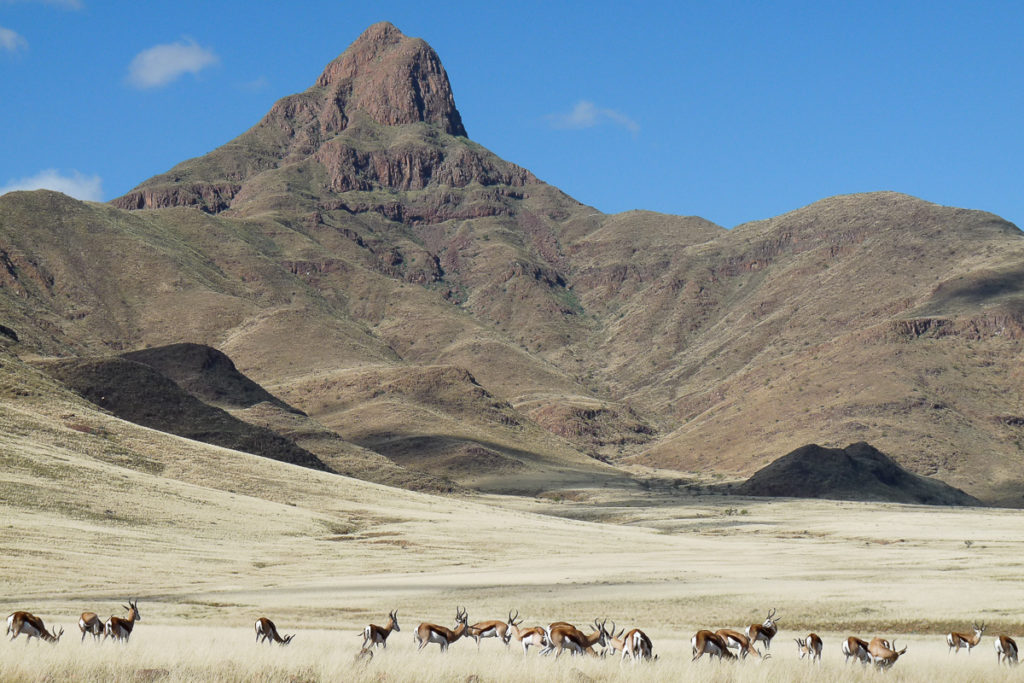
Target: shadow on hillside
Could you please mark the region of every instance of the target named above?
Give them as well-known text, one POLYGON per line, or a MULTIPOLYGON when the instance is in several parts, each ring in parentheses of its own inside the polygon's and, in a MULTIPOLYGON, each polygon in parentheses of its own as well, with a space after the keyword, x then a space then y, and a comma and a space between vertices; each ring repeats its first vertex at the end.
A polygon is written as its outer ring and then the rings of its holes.
POLYGON ((574 486, 601 487, 637 487, 638 483, 627 473, 612 469, 594 459, 592 466, 585 460, 563 462, 533 450, 513 447, 490 440, 443 435, 405 434, 389 431, 367 434, 351 442, 382 454, 403 467, 447 478, 476 490, 523 495, 536 495, 542 492, 574 486))

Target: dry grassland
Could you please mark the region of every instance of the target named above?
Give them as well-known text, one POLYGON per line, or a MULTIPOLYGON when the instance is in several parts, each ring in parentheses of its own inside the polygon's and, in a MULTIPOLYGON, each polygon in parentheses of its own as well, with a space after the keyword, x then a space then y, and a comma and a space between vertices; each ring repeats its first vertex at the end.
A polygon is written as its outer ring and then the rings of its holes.
POLYGON ((84 411, 70 399, 66 404, 5 403, 0 422, 0 565, 5 613, 24 608, 67 630, 58 646, 0 642, 0 680, 467 680, 635 680, 873 680, 878 675, 843 665, 838 642, 847 635, 894 637, 911 648, 886 680, 1017 680, 1023 675, 996 667, 991 635, 1024 636, 1024 582, 1019 581, 1024 538, 1019 511, 679 496, 606 486, 564 492, 561 501, 494 496, 440 498, 329 475, 172 437, 84 411), (421 620, 451 625, 457 605, 468 607, 470 620, 501 619, 513 607, 532 625, 563 619, 584 625, 605 616, 621 627, 640 626, 652 636, 660 660, 652 666, 620 667, 618 660, 543 659, 489 642, 457 642, 448 654, 412 651, 412 632, 421 620), (690 663, 688 638, 699 628, 737 627, 763 619, 769 607, 778 608, 782 629, 768 663, 690 663), (138 599, 142 617, 128 646, 79 644, 76 621, 83 609, 118 615, 128 596, 138 599), (397 608, 402 631, 367 665, 353 663, 360 628, 397 608), (966 629, 974 619, 988 621, 989 630, 975 655, 947 656, 941 633, 951 628, 966 629), (826 637, 825 663, 818 671, 797 661, 792 638, 812 630, 826 637), (253 644, 253 619, 262 615, 273 617, 282 632, 299 634, 287 649, 253 644))

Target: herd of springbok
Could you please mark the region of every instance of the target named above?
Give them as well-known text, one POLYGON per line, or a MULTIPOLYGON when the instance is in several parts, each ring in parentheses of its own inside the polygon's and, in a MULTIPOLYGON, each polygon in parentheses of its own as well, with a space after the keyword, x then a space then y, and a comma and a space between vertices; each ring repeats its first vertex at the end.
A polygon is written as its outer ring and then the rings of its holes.
MULTIPOLYGON (((565 650, 573 655, 608 656, 621 652, 621 661, 656 661, 651 640, 641 629, 617 629, 615 622, 607 629, 607 621, 594 620, 590 634, 567 622, 555 622, 545 626, 522 627, 524 620, 510 610, 507 619, 480 622, 470 625, 467 610, 458 607, 453 628, 425 622, 418 625, 413 636, 418 651, 431 643, 437 643, 442 653, 462 637, 475 639, 478 647, 483 638, 498 638, 508 648, 513 638, 521 645, 525 656, 532 645, 542 656, 554 652, 556 660, 565 650)), ((700 630, 691 638, 692 662, 706 655, 726 660, 753 658, 760 661, 768 659, 772 641, 778 632, 777 610, 772 608, 762 623, 749 625, 744 632, 731 629, 700 630), (764 643, 764 654, 755 646, 764 643)), ((907 651, 907 647, 897 650, 894 642, 877 636, 868 642, 850 635, 841 645, 847 664, 850 659, 881 669, 889 669, 907 651)), ((104 623, 95 612, 83 612, 78 622, 83 642, 89 634, 96 640, 109 638, 127 643, 136 621, 142 621, 136 601, 129 599, 126 618, 112 616, 104 623)), ((7 633, 12 641, 20 634, 57 644, 65 630, 48 630, 40 617, 18 610, 7 617, 7 633)), ((397 610, 392 610, 384 627, 370 623, 359 635, 364 639, 356 658, 372 658, 376 647, 386 648, 390 633, 400 631, 397 610)), ((973 624, 971 633, 950 632, 945 637, 951 654, 966 648, 968 654, 980 643, 987 624, 973 624)), ((260 617, 255 623, 256 642, 290 644, 295 634, 282 637, 271 619, 260 617)), ((800 659, 821 663, 823 641, 816 633, 795 639, 800 659)), ((1018 664, 1017 643, 1010 636, 1000 635, 993 641, 998 663, 1018 664)))

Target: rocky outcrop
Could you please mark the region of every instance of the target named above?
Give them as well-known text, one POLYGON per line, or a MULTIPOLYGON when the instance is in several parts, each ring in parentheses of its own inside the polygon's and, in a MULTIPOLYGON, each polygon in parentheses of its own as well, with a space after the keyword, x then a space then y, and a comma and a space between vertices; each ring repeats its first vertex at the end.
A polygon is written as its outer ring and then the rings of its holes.
POLYGON ((186 184, 143 188, 134 190, 123 196, 112 200, 112 204, 116 207, 129 210, 166 208, 176 206, 194 206, 207 213, 218 213, 228 208, 232 200, 242 187, 238 184, 226 183, 190 183, 186 184))
POLYGON ((385 21, 370 27, 339 57, 328 65, 317 81, 317 86, 327 91, 329 101, 336 103, 340 121, 351 108, 363 111, 379 124, 392 125, 420 122, 435 124, 451 135, 468 136, 456 108, 448 77, 436 54, 424 40, 405 37, 396 27, 385 21))
POLYGON ((347 140, 335 140, 321 146, 312 157, 328 171, 331 192, 340 193, 355 191, 368 191, 380 188, 403 191, 424 189, 430 184, 460 188, 475 182, 484 186, 501 185, 519 187, 537 180, 532 174, 518 166, 459 147, 450 150, 425 145, 367 151, 354 149, 347 140))

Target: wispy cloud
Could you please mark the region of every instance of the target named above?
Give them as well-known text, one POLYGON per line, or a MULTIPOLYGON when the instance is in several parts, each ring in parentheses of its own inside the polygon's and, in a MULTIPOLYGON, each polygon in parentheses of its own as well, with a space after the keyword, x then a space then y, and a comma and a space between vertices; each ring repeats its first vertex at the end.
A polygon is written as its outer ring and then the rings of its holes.
POLYGON ((608 123, 620 126, 636 136, 641 127, 631 118, 619 111, 609 108, 599 107, 589 100, 579 100, 570 112, 550 115, 547 118, 551 126, 557 129, 582 129, 595 127, 608 123))
POLYGON ((9 4, 13 4, 17 2, 26 2, 36 4, 42 4, 60 7, 67 9, 78 10, 82 9, 84 5, 80 0, 3 0, 4 3, 9 4))
POLYGON ((0 49, 12 52, 16 52, 22 49, 26 49, 28 46, 27 40, 19 34, 12 30, 0 26, 0 49))
POLYGON ((185 40, 174 43, 158 45, 144 50, 134 57, 129 67, 128 82, 139 89, 146 89, 165 86, 187 73, 197 74, 204 69, 219 63, 219 57, 211 50, 202 47, 190 40, 185 40))
POLYGON ((265 76, 261 76, 248 82, 239 83, 237 87, 242 90, 249 92, 259 92, 265 90, 269 87, 269 81, 265 76))
POLYGON ((70 175, 64 175, 56 169, 47 169, 33 176, 9 181, 7 185, 0 187, 0 196, 12 191, 46 189, 54 190, 81 200, 94 201, 102 201, 102 179, 96 175, 88 176, 73 170, 70 175))

